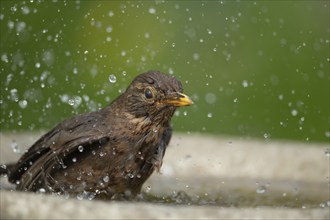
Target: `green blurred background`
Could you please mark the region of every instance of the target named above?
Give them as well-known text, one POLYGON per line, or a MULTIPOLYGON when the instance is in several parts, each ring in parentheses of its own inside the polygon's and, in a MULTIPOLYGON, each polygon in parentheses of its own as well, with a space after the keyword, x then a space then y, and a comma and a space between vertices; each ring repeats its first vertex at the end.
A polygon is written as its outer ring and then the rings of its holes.
POLYGON ((194 106, 179 109, 172 121, 176 131, 213 133, 219 135, 235 135, 239 137, 255 137, 265 139, 290 139, 309 142, 328 142, 330 137, 329 92, 329 1, 110 1, 1 1, 0 17, 1 33, 0 71, 1 83, 1 131, 14 132, 25 130, 49 129, 62 120, 75 114, 95 110, 106 105, 121 93, 137 74, 150 70, 158 70, 172 74, 182 81, 185 93, 191 96, 195 102, 194 106))

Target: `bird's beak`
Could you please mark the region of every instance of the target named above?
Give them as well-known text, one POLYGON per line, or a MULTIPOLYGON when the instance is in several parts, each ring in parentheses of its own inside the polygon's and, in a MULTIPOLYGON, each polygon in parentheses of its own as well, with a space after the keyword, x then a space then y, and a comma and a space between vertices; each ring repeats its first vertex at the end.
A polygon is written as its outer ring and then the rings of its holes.
POLYGON ((185 106, 189 106, 193 104, 193 101, 187 95, 177 92, 170 94, 162 101, 162 103, 178 107, 185 106))

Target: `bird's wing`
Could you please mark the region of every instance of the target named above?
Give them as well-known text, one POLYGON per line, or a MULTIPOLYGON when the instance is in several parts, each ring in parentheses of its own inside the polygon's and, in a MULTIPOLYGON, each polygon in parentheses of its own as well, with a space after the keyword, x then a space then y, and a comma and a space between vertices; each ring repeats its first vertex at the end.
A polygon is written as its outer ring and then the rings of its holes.
POLYGON ((172 127, 170 126, 168 126, 163 134, 161 139, 157 147, 157 149, 151 159, 151 162, 154 166, 157 172, 160 172, 160 168, 162 165, 163 158, 165 154, 166 149, 170 141, 172 134, 172 127))
POLYGON ((109 138, 110 128, 105 125, 104 115, 97 113, 90 113, 74 117, 61 123, 52 130, 40 138, 21 158, 9 173, 9 180, 14 183, 19 180, 18 189, 25 190, 31 190, 35 182, 46 175, 46 176, 54 169, 58 169, 58 166, 63 165, 63 159, 67 156, 77 151, 79 146, 83 146, 86 150, 94 146, 99 146, 108 142, 109 138), (26 173, 29 175, 24 175, 26 173))

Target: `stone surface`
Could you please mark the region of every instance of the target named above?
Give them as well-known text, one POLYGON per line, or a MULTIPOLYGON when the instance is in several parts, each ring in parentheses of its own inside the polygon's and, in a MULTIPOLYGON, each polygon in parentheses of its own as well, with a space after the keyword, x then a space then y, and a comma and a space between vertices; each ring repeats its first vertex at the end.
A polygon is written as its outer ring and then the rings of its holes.
MULTIPOLYGON (((80 201, 75 198, 65 199, 50 195, 17 192, 9 190, 10 186, 5 179, 1 177, 1 219, 105 219, 204 219, 208 218, 217 219, 312 219, 329 219, 330 215, 329 210, 330 201, 329 194, 329 157, 324 154, 330 145, 311 143, 282 142, 276 141, 242 139, 201 135, 192 135, 176 134, 173 139, 166 153, 160 174, 153 174, 143 187, 143 192, 147 195, 170 198, 175 200, 162 205, 160 200, 145 202, 84 201, 80 201)), ((30 145, 42 134, 17 134, 1 133, 1 149, 0 162, 4 163, 17 160, 20 155, 13 152, 11 147, 16 145, 22 153, 25 147, 30 145)))

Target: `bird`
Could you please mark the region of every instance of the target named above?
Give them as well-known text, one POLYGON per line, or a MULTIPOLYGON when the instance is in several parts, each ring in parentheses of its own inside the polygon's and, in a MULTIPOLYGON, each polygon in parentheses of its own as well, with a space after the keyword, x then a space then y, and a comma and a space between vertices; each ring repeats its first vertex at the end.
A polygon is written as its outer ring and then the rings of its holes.
POLYGON ((0 174, 7 176, 9 182, 15 184, 16 190, 23 191, 42 192, 63 195, 92 198, 104 196, 109 199, 123 198, 134 198, 141 193, 142 185, 151 175, 154 171, 160 172, 166 149, 169 144, 172 134, 171 118, 178 107, 193 105, 191 98, 184 94, 181 82, 173 76, 157 71, 148 71, 135 77, 126 90, 109 104, 98 111, 81 114, 65 120, 60 123, 34 143, 20 158, 16 163, 6 164, 1 165, 0 174))

